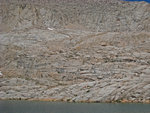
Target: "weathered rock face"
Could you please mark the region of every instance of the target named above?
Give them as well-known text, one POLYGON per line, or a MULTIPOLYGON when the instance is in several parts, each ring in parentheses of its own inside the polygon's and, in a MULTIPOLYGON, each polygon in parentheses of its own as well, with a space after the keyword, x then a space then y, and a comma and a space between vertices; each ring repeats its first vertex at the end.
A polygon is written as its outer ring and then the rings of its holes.
POLYGON ((78 101, 95 102, 113 102, 111 101, 123 102, 127 101, 134 102, 150 102, 150 40, 149 25, 150 17, 149 4, 143 2, 139 3, 117 2, 118 1, 103 4, 87 1, 85 5, 81 6, 78 2, 72 3, 74 2, 65 3, 67 2, 58 3, 51 1, 46 7, 39 5, 22 3, 21 5, 16 3, 2 4, 0 15, 1 19, 0 20, 1 24, 0 41, 0 99, 29 99, 58 100, 80 102, 78 101), (104 20, 102 21, 103 25, 100 25, 101 15, 103 15, 104 20), (120 27, 116 27, 117 23, 121 24, 120 27), (119 9, 121 15, 117 16, 119 9), (141 26, 142 30, 137 26, 141 26), (96 32, 98 31, 106 31, 104 32, 96 32), (118 20, 114 19, 121 18, 118 20))
POLYGON ((42 28, 53 27, 59 28, 70 27, 85 28, 94 31, 107 31, 111 32, 113 31, 117 32, 122 31, 150 31, 150 9, 149 4, 144 2, 138 3, 137 2, 133 3, 120 1, 109 1, 98 0, 94 2, 86 1, 81 0, 81 1, 75 0, 77 1, 64 2, 68 0, 63 0, 62 2, 58 2, 53 0, 51 0, 48 2, 45 1, 45 4, 41 3, 41 5, 33 4, 28 3, 30 2, 21 3, 23 2, 17 2, 15 3, 16 0, 15 1, 11 1, 9 4, 4 2, 1 3, 0 12, 0 23, 4 24, 10 29, 21 29, 28 28, 33 26, 44 27, 42 28))

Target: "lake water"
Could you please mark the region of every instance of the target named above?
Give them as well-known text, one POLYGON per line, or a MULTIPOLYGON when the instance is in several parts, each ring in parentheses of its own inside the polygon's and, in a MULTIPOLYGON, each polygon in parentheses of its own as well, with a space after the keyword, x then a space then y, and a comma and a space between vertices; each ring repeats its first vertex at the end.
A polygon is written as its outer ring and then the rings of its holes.
POLYGON ((0 113, 150 113, 150 104, 118 104, 96 103, 70 103, 52 102, 48 102, 30 101, 0 101, 0 113))

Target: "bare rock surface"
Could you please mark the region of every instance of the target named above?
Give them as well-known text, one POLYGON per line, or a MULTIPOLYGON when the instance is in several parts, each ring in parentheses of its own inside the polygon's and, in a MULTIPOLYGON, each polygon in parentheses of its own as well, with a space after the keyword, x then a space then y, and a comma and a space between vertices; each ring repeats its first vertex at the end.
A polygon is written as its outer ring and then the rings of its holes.
POLYGON ((142 2, 136 2, 132 3, 120 1, 109 2, 105 4, 102 2, 79 1, 73 2, 59 2, 51 0, 52 1, 47 1, 47 6, 38 5, 33 3, 29 4, 21 2, 15 3, 15 1, 11 2, 1 2, 0 13, 0 94, 0 99, 16 99, 39 100, 59 101, 80 102, 150 102, 150 23, 150 8, 148 3, 142 2), (79 3, 86 3, 82 7, 79 3))
POLYGON ((92 0, 62 0, 64 1, 58 0, 30 0, 32 1, 26 0, 22 0, 24 1, 18 0, 1 0, 0 15, 0 24, 4 30, 17 29, 15 30, 23 29, 27 29, 33 26, 36 26, 40 28, 46 28, 50 27, 59 28, 66 28, 87 29, 91 31, 107 32, 134 31, 150 31, 150 22, 149 24, 150 18, 149 20, 150 12, 150 4, 149 4, 145 2, 127 2, 119 0, 96 0, 92 2, 92 0))

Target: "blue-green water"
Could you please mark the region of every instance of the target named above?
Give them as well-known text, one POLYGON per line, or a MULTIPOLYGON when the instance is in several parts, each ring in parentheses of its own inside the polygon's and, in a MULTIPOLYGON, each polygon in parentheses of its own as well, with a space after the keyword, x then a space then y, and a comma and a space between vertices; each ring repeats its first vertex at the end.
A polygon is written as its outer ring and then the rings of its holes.
POLYGON ((116 104, 98 103, 70 103, 52 102, 48 102, 30 101, 0 101, 0 113, 150 113, 150 104, 116 104))

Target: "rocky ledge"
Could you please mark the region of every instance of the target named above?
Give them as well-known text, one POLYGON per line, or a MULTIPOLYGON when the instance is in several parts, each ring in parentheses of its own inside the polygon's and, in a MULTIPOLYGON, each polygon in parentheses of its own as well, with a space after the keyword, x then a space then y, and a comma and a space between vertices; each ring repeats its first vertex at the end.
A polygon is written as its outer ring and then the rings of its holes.
MULTIPOLYGON (((139 102, 150 103, 150 38, 149 25, 150 21, 149 19, 150 15, 149 4, 143 2, 139 3, 117 2, 113 3, 118 5, 119 8, 123 8, 121 13, 123 17, 127 17, 129 18, 117 20, 114 15, 115 21, 107 26, 107 23, 111 22, 109 15, 109 9, 106 10, 106 14, 102 14, 105 19, 101 21, 104 23, 102 29, 99 24, 94 23, 101 19, 93 20, 93 15, 90 16, 86 11, 95 11, 95 16, 100 9, 95 10, 89 6, 90 2, 88 2, 86 7, 80 9, 78 5, 77 9, 71 9, 74 11, 83 11, 87 17, 81 13, 81 18, 83 17, 79 23, 78 18, 78 12, 74 14, 75 20, 71 19, 72 12, 64 12, 61 16, 57 15, 58 11, 54 11, 55 7, 50 7, 53 9, 44 9, 43 6, 36 5, 31 7, 24 3, 26 5, 18 4, 18 8, 14 7, 15 3, 5 4, 4 2, 3 7, 7 10, 0 12, 1 21, 1 25, 5 25, 5 27, 0 26, 0 99, 16 99, 33 100, 56 101, 81 102, 139 102), (131 12, 138 12, 134 14, 140 16, 129 19, 131 12), (116 27, 116 22, 120 23, 120 28, 116 27), (134 8, 126 8, 123 6, 134 6, 134 8), (59 21, 63 16, 64 18, 60 24, 59 21), (142 20, 135 20, 135 18, 144 19, 142 20), (110 28, 109 25, 113 25, 115 26, 110 28), (89 21, 89 25, 85 22, 89 21), (125 24, 121 24, 122 20, 125 24), (12 7, 7 7, 9 4, 12 7), (90 9, 85 11, 85 8, 90 9), (43 12, 45 17, 42 16, 43 12), (45 11, 50 13, 44 13, 45 11), (12 20, 15 23, 11 23, 12 20), (60 28, 59 24, 62 25, 60 28)), ((116 15, 118 10, 114 4, 112 11, 117 11, 113 14, 116 15)), ((72 6, 71 1, 66 7, 72 6)), ((107 9, 109 5, 107 2, 107 9)))

